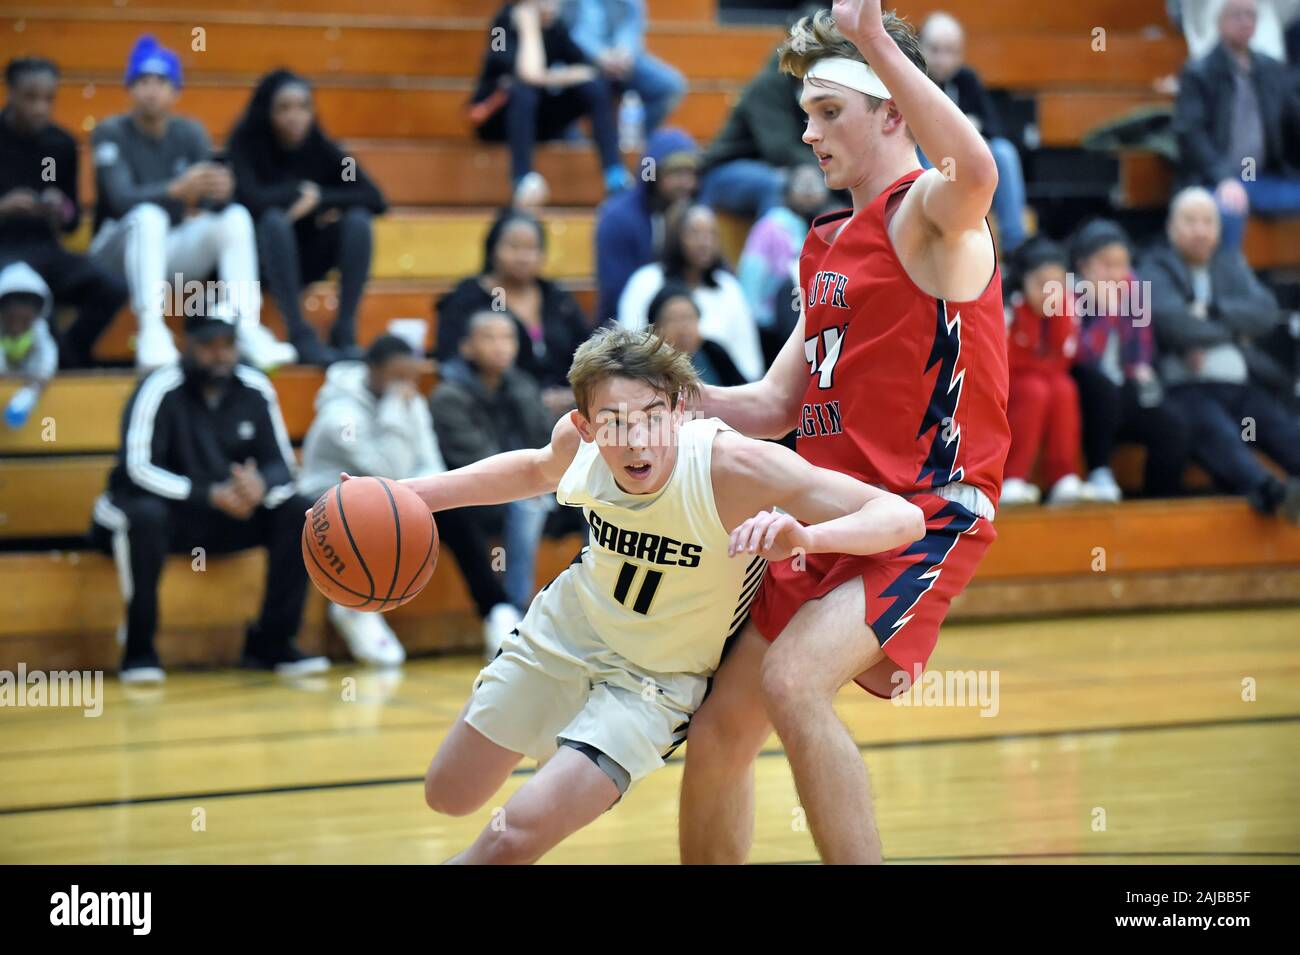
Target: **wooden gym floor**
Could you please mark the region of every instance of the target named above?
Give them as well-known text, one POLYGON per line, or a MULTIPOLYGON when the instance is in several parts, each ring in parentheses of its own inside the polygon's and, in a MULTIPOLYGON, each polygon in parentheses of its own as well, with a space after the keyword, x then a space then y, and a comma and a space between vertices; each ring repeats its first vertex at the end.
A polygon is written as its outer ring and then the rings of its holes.
MULTIPOLYGON (((849 687, 838 702, 871 770, 888 862, 1299 862, 1300 853, 1300 606, 956 625, 947 628, 932 664, 946 670, 998 670, 998 715, 982 718, 977 708, 895 707, 849 687), (1255 702, 1242 701, 1246 680, 1254 681, 1255 702)), ((241 671, 173 673, 163 689, 128 693, 108 676, 103 714, 89 720, 78 710, 0 708, 0 863, 437 863, 463 847, 532 770, 523 766, 489 807, 466 819, 443 819, 423 806, 421 778, 429 757, 463 703, 478 667, 474 658, 419 659, 392 676, 343 667, 299 684, 241 671), (342 699, 355 678, 355 700, 342 699)), ((545 861, 567 863, 674 863, 681 754, 602 819, 554 851, 545 861)), ((788 765, 774 736, 758 761, 758 822, 753 862, 815 861, 811 838, 803 828, 788 765)))

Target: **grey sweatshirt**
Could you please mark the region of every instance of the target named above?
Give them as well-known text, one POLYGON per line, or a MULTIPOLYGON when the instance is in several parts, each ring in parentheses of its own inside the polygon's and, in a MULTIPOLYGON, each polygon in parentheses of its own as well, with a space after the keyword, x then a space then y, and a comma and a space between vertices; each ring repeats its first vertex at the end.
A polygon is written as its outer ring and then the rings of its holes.
POLYGON ((158 204, 168 212, 173 225, 180 223, 185 207, 181 200, 168 197, 166 191, 170 182, 192 165, 212 158, 211 142, 204 127, 195 121, 182 117, 170 117, 161 139, 155 139, 142 132, 128 113, 108 118, 96 127, 91 137, 96 175, 97 201, 95 219, 96 231, 104 221, 120 219, 137 205, 148 202, 158 204))
POLYGON ((425 399, 418 395, 406 402, 390 394, 378 399, 368 388, 368 365, 359 361, 344 361, 331 365, 315 401, 316 415, 304 441, 299 481, 299 492, 314 499, 337 482, 341 471, 354 475, 380 476, 396 479, 430 475, 446 470, 434 433, 432 418, 425 399))

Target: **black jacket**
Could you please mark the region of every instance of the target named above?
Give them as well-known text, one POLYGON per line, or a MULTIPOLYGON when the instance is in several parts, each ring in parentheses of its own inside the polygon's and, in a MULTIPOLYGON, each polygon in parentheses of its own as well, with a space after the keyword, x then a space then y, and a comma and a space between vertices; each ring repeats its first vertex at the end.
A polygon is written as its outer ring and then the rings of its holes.
MULTIPOLYGON (((1179 89, 1174 109, 1174 129, 1179 146, 1178 186, 1201 185, 1212 188, 1224 179, 1241 177, 1242 171, 1235 158, 1229 155, 1235 88, 1231 56, 1220 42, 1209 54, 1184 66, 1179 81, 1179 89)), ((1257 163, 1257 172, 1288 173, 1300 169, 1300 93, 1282 63, 1251 51, 1252 75, 1263 119, 1266 153, 1257 163)))
POLYGON ((813 162, 811 149, 802 141, 806 116, 798 104, 802 82, 780 71, 778 57, 774 54, 760 72, 744 89, 721 129, 703 153, 702 166, 705 170, 736 159, 758 159, 777 167, 789 167, 813 162))
MULTIPOLYGON (((507 309, 515 321, 519 339, 518 368, 528 373, 543 387, 567 387, 567 373, 576 348, 591 334, 588 321, 576 299, 566 290, 545 279, 538 279, 542 295, 541 318, 543 330, 542 340, 534 344, 522 323, 507 309)), ((465 336, 470 318, 479 311, 493 310, 494 297, 481 286, 478 275, 463 279, 454 289, 435 301, 438 324, 435 356, 441 363, 458 358, 461 339, 465 336)))
POLYGON ((1212 293, 1207 320, 1196 318, 1190 311, 1194 296, 1190 271, 1178 253, 1168 244, 1162 244, 1144 258, 1137 269, 1139 278, 1150 283, 1152 321, 1159 351, 1181 355, 1200 348, 1261 336, 1272 330, 1282 316, 1271 291, 1256 278, 1240 252, 1219 249, 1209 263, 1212 293))
MULTIPOLYGON (((52 185, 66 196, 65 214, 60 224, 62 232, 72 232, 77 228, 80 218, 80 208, 77 197, 78 169, 78 154, 75 139, 60 127, 50 124, 34 137, 24 136, 12 127, 6 110, 0 113, 0 197, 18 188, 28 189, 39 195, 52 185), (45 177, 52 173, 54 178, 48 181, 45 177)), ((15 245, 24 242, 56 238, 47 219, 28 215, 7 215, 0 219, 0 244, 15 245)))
POLYGON ((153 371, 141 381, 124 409, 117 464, 109 476, 108 490, 113 497, 151 494, 190 506, 209 508, 208 495, 212 486, 229 478, 231 464, 253 458, 268 488, 262 506, 273 509, 293 494, 293 454, 273 386, 262 372, 240 364, 216 407, 209 408, 198 385, 176 364, 153 371))
MULTIPOLYGON (((476 87, 470 103, 479 103, 487 99, 500 88, 508 87, 514 79, 519 41, 513 18, 514 3, 504 5, 495 17, 489 31, 490 41, 487 46, 476 87)), ((547 66, 590 64, 590 59, 571 37, 567 27, 558 16, 541 33, 547 66)))
POLYGON ((236 200, 246 206, 255 219, 269 208, 289 209, 300 196, 300 184, 305 181, 313 182, 321 189, 317 212, 361 206, 377 216, 386 210, 386 203, 380 191, 353 157, 347 156, 332 140, 322 138, 310 140, 297 150, 287 151, 277 146, 261 147, 257 143, 232 140, 228 148, 228 156, 236 184, 236 200))
POLYGON ((992 98, 974 70, 964 64, 942 88, 949 97, 966 115, 978 121, 979 130, 986 139, 990 139, 1004 136, 1003 126, 992 98))
POLYGON ((549 442, 554 421, 542 401, 537 383, 526 373, 514 368, 505 374, 495 393, 489 394, 472 367, 462 359, 454 359, 440 367, 440 382, 430 399, 435 431, 445 462, 449 468, 460 468, 497 453, 524 448, 541 448, 549 442))

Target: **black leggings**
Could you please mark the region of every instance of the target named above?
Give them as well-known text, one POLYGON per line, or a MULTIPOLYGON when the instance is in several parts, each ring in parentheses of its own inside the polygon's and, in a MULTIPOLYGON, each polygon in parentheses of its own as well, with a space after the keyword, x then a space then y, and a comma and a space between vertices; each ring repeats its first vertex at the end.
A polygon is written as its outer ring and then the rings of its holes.
POLYGON ((1074 371, 1082 411, 1084 452, 1089 471, 1101 467, 1109 467, 1113 449, 1117 443, 1131 442, 1143 445, 1147 450, 1143 489, 1145 494, 1158 497, 1176 496, 1182 493, 1182 475, 1187 463, 1190 447, 1189 427, 1183 417, 1166 402, 1144 408, 1138 401, 1136 384, 1128 379, 1122 386, 1118 386, 1093 367, 1075 366, 1074 371))
POLYGON ((512 85, 506 105, 476 130, 480 139, 491 142, 508 141, 511 155, 511 180, 514 185, 532 169, 532 158, 535 142, 559 138, 577 120, 584 115, 590 117, 593 135, 600 157, 602 169, 608 169, 621 164, 612 94, 609 85, 602 77, 591 81, 555 91, 519 82, 512 85))
POLYGON ((338 348, 356 344, 356 314, 370 271, 372 248, 371 215, 366 209, 354 207, 343 211, 339 220, 322 227, 316 225, 316 212, 291 223, 284 209, 265 210, 257 222, 257 232, 261 269, 268 289, 284 317, 290 341, 314 338, 314 332, 302 316, 300 300, 304 286, 322 278, 335 266, 340 272, 337 316, 330 335, 330 344, 338 348))

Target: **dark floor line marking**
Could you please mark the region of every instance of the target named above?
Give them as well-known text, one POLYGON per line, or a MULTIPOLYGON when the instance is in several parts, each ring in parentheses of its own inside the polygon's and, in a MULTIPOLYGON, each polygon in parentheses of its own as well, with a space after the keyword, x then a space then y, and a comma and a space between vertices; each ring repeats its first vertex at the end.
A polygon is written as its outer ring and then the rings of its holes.
MULTIPOLYGON (((884 863, 955 862, 990 860, 1082 859, 1113 858, 1235 858, 1300 858, 1300 852, 1228 851, 1133 851, 1108 852, 1065 852, 950 855, 885 857, 884 863)), ((821 860, 799 860, 756 864, 761 865, 819 865, 821 860)))
MULTIPOLYGON (((161 795, 121 799, 0 808, 0 816, 87 809, 114 808, 129 806, 266 795, 384 786, 420 782, 423 776, 412 776, 299 785, 172 795, 161 795)), ((1041 738, 1098 735, 1109 733, 1147 732, 1299 722, 1300 713, 1235 720, 1195 721, 1177 723, 1037 731, 1015 734, 894 741, 858 744, 859 751, 1010 741, 1041 738)), ((782 748, 761 750, 758 758, 770 758, 786 755, 782 748)), ((521 767, 512 771, 510 777, 533 775, 535 768, 521 767)), ((669 758, 668 763, 684 762, 684 753, 669 758)))

